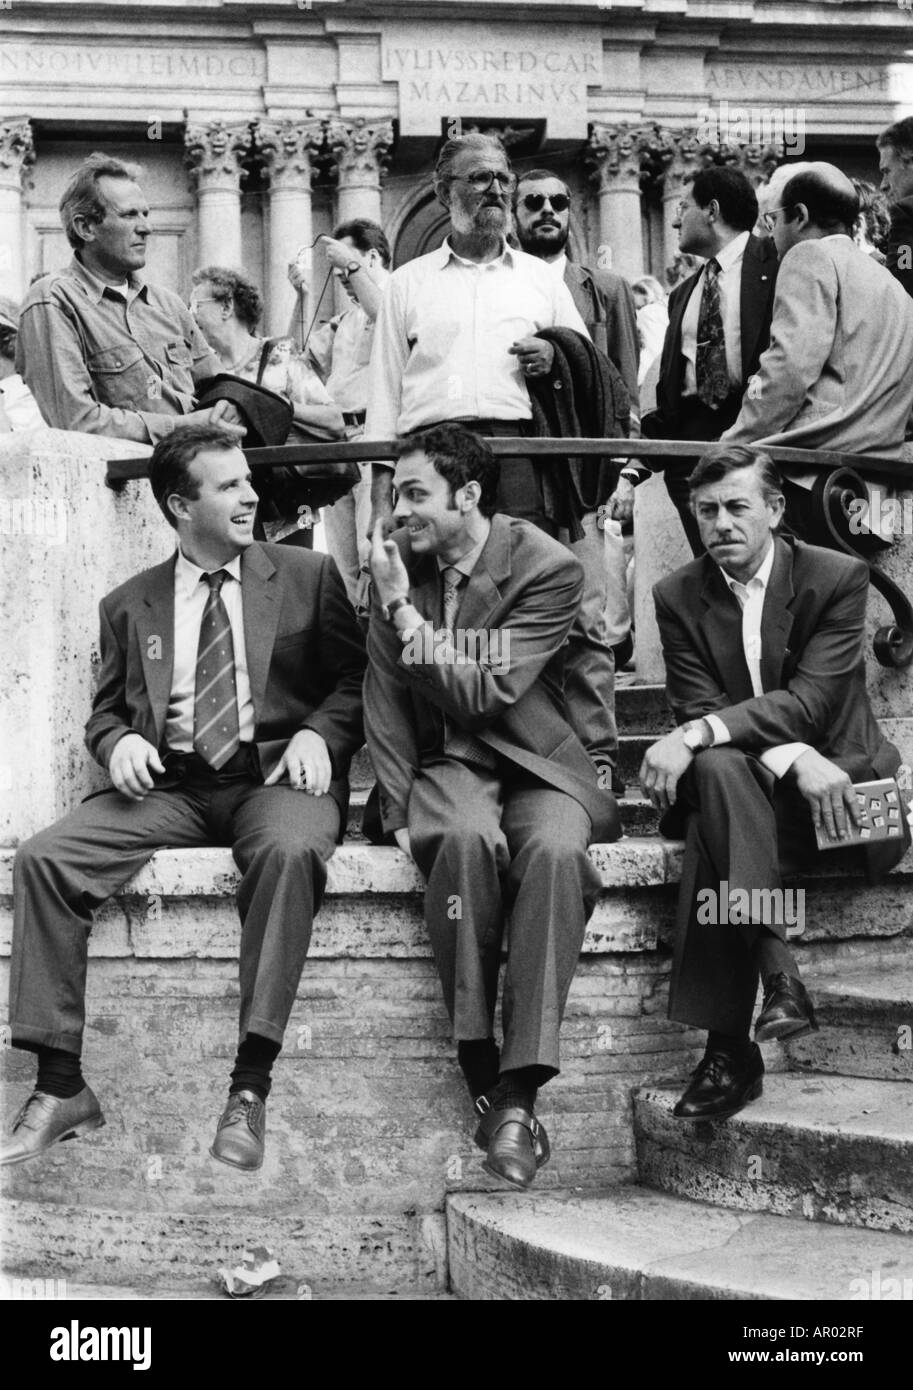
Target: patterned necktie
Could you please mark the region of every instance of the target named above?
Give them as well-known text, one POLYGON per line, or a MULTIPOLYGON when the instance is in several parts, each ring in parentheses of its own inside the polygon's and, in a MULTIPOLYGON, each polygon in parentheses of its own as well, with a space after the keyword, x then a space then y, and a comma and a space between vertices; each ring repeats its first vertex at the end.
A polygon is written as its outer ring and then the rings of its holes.
POLYGON ((725 399, 731 391, 728 371, 718 278, 720 267, 716 259, 711 257, 706 266, 697 327, 696 370, 697 395, 704 404, 712 406, 725 399))
POLYGON ((448 566, 443 571, 443 603, 442 607, 444 628, 452 633, 460 601, 460 586, 463 578, 459 570, 448 566))
POLYGON ((220 592, 224 581, 230 577, 224 569, 201 576, 210 587, 201 623, 196 669, 193 747, 213 769, 218 770, 230 759, 240 746, 234 651, 230 621, 220 592))

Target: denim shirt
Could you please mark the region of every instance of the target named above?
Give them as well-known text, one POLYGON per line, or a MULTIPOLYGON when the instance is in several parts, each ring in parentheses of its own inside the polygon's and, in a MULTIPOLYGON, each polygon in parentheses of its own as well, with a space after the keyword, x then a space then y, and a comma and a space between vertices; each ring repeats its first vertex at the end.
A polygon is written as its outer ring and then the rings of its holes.
POLYGON ((31 287, 20 314, 16 364, 49 426, 152 444, 172 431, 176 417, 194 410, 198 385, 221 370, 220 363, 177 294, 130 276, 127 295, 99 280, 74 256, 69 266, 42 278, 31 287))

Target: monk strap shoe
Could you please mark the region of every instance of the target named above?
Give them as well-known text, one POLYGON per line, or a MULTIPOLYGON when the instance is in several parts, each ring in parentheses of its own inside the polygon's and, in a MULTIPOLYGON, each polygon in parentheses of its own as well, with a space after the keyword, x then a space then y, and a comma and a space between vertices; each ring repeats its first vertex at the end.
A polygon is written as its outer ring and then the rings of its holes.
POLYGON ((519 1106, 493 1110, 487 1096, 481 1096, 476 1102, 476 1109, 482 1118, 475 1136, 475 1144, 487 1151, 482 1167, 488 1172, 520 1190, 528 1189, 538 1170, 550 1159, 550 1146, 545 1128, 530 1110, 519 1106))

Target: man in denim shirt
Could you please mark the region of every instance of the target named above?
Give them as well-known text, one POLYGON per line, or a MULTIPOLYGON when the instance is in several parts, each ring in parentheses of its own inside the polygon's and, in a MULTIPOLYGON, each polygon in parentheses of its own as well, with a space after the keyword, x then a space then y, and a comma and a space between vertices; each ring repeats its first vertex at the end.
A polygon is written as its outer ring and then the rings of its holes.
POLYGON ((219 424, 240 437, 245 433, 234 405, 222 401, 209 410, 194 410, 197 387, 222 368, 177 294, 143 282, 136 273, 145 265, 147 240, 151 232, 148 206, 130 165, 96 152, 76 171, 60 202, 61 220, 75 254, 69 266, 39 279, 32 287, 21 309, 16 364, 49 426, 153 444, 176 428, 192 423, 219 424))

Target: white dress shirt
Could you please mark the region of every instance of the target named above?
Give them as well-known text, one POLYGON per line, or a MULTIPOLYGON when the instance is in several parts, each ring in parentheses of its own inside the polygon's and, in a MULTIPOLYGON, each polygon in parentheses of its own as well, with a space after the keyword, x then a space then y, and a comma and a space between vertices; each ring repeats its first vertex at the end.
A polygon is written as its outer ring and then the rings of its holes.
MULTIPOLYGON (((179 548, 176 559, 174 582, 174 663, 165 730, 165 744, 171 751, 193 752, 194 707, 197 659, 200 629, 209 589, 202 577, 206 572, 185 557, 179 548)), ((222 567, 231 578, 223 582, 221 594, 231 626, 235 664, 240 739, 242 743, 253 741, 255 724, 244 637, 241 574, 241 557, 237 556, 222 567)))
MULTIPOLYGON (((714 256, 720 267, 717 279, 724 333, 727 366, 731 385, 738 388, 742 378, 740 315, 741 267, 749 236, 749 232, 741 232, 714 256)), ((681 325, 681 352, 685 360, 683 396, 692 396, 697 394, 696 370, 697 330, 706 273, 706 262, 687 302, 681 325)))
MULTIPOLYGON (((754 576, 745 585, 733 578, 721 568, 722 577, 742 607, 742 629, 743 647, 754 696, 759 697, 765 693, 761 681, 761 664, 762 646, 761 625, 764 602, 774 560, 775 548, 772 540, 765 556, 754 576)), ((761 755, 760 760, 777 778, 781 778, 798 758, 811 747, 807 743, 796 742, 772 747, 761 755)), ((714 746, 730 743, 731 735, 720 717, 714 714, 704 716, 714 732, 714 746)))
POLYGON ((444 419, 531 419, 530 399, 518 359, 507 351, 512 344, 545 328, 566 327, 589 337, 566 286, 545 261, 506 246, 493 261, 479 263, 456 256, 447 239, 439 249, 397 268, 385 289, 378 317, 369 375, 366 439, 389 439, 444 419))

